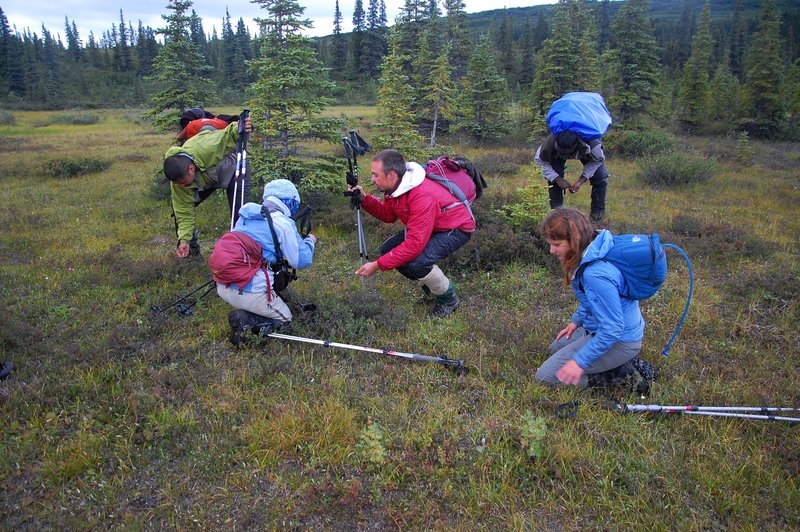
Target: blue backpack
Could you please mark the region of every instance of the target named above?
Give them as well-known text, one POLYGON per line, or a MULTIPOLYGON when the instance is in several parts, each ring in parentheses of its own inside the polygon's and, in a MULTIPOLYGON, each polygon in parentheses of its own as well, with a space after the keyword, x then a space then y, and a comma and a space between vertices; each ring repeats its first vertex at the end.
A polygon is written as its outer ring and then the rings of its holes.
MULTIPOLYGON (((672 248, 681 253, 687 262, 690 279, 689 293, 684 311, 674 333, 662 352, 666 356, 684 321, 689 308, 693 291, 693 273, 689 258, 681 248, 672 244, 661 244, 658 233, 650 235, 638 234, 613 235, 613 245, 604 257, 597 260, 604 260, 615 266, 622 274, 626 281, 627 289, 619 293, 624 297, 639 300, 645 300, 654 295, 664 283, 667 273, 667 262, 665 248, 672 248)), ((580 279, 585 268, 593 261, 581 265, 576 273, 576 277, 579 281, 579 289, 584 290, 580 279)))
MULTIPOLYGON (((625 297, 638 300, 644 300, 654 295, 666 280, 667 266, 666 255, 657 233, 652 235, 632 234, 617 235, 613 236, 613 245, 602 259, 612 264, 619 269, 626 281, 627 289, 619 294, 625 297)), ((581 265, 575 276, 580 277, 585 269, 591 262, 581 265)))
POLYGON ((564 95, 552 104, 547 114, 546 121, 551 133, 557 134, 563 131, 572 131, 585 140, 597 139, 603 136, 612 122, 612 118, 601 95, 593 92, 571 92, 564 95))

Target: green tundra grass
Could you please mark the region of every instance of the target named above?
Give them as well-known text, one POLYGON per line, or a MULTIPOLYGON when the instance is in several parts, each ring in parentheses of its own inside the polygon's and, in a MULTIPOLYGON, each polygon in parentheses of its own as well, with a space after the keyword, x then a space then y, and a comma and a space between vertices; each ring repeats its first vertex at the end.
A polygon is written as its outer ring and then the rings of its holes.
MULTIPOLYGON (((0 360, 13 360, 18 370, 0 385, 0 528, 7 530, 140 528, 263 529, 579 529, 797 529, 800 525, 800 426, 787 423, 683 415, 620 414, 603 408, 604 395, 540 387, 532 378, 555 333, 565 325, 576 303, 562 287, 557 266, 530 226, 513 227, 499 212, 503 205, 520 201, 520 188, 542 184, 529 146, 452 147, 482 162, 490 187, 475 207, 481 229, 469 244, 442 267, 456 280, 464 304, 450 320, 429 321, 423 292, 395 272, 383 272, 363 286, 353 274, 359 264, 354 213, 339 194, 308 196, 316 209, 314 231, 320 238, 315 264, 292 286, 295 300, 316 302, 317 312, 297 316, 290 333, 346 343, 463 359, 472 371, 459 378, 438 365, 270 339, 236 351, 227 341, 226 305, 213 293, 198 303, 194 316, 150 315, 151 305, 165 305, 211 278, 204 257, 178 261, 165 187, 157 182, 162 156, 172 138, 140 126, 134 112, 105 112, 95 125, 71 125, 49 113, 15 112, 16 124, 0 126, 0 360), (56 171, 82 159, 105 170, 70 176, 56 171), (573 399, 582 401, 575 418, 558 419, 554 407, 573 399)), ((800 264, 800 149, 796 144, 752 143, 752 164, 737 163, 735 139, 678 139, 682 150, 720 160, 713 179, 676 188, 654 188, 637 180, 637 161, 611 157, 607 227, 615 231, 655 232, 686 250, 694 265, 695 291, 689 316, 667 359, 660 355, 684 307, 689 286, 687 266, 672 252, 666 287, 642 306, 648 326, 642 355, 662 372, 649 397, 622 396, 623 401, 667 404, 800 406, 800 264)), ((230 223, 222 194, 198 208, 204 256, 230 223)), ((369 252, 395 229, 364 218, 369 252)), ((332 110, 343 113, 368 137, 369 109, 332 110)), ((566 199, 569 205, 588 209, 589 186, 566 199)))

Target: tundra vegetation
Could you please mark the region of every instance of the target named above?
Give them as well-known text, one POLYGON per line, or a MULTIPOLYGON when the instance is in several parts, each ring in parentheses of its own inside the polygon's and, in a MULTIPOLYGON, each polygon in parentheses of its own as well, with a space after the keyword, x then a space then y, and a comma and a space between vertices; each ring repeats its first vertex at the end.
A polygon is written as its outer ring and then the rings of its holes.
MULTIPOLYGON (((363 289, 353 274, 358 262, 355 216, 340 193, 318 191, 303 198, 315 206, 314 231, 321 238, 315 263, 291 288, 296 301, 315 301, 317 312, 298 315, 291 332, 302 336, 464 359, 472 372, 459 378, 436 365, 270 339, 236 350, 227 341, 226 305, 213 293, 199 302, 190 318, 167 312, 153 318, 149 307, 166 304, 209 279, 205 258, 178 261, 159 162, 173 137, 143 126, 136 110, 95 111, 100 120, 66 120, 57 112, 17 111, 0 126, 1 219, 0 248, 0 359, 13 359, 19 369, 0 385, 0 522, 3 528, 375 528, 672 528, 701 529, 735 527, 788 529, 800 527, 800 435, 791 424, 695 416, 620 414, 601 408, 602 395, 541 387, 532 379, 549 343, 574 309, 573 296, 562 289, 558 267, 534 229, 542 210, 541 175, 531 166, 532 146, 517 141, 449 146, 478 162, 491 186, 474 206, 480 231, 445 267, 456 279, 465 304, 448 320, 429 321, 422 292, 395 272, 384 272, 363 289), (555 406, 580 398, 577 417, 556 419, 555 406)), ((660 232, 662 240, 680 245, 692 257, 696 291, 688 318, 667 359, 659 355, 684 306, 689 280, 682 259, 672 254, 666 286, 642 307, 648 324, 643 355, 662 372, 646 402, 672 404, 800 406, 797 325, 800 321, 800 266, 798 260, 800 152, 796 144, 731 137, 709 138, 663 133, 652 142, 674 145, 684 157, 715 162, 676 178, 646 178, 652 168, 630 153, 645 139, 608 139, 610 186, 607 227, 617 232, 660 232)), ((228 226, 227 205, 221 193, 197 210, 205 255, 228 226)), ((349 125, 370 140, 376 118, 373 107, 329 108, 328 115, 353 117, 349 125)), ((364 217, 370 253, 394 230, 364 217)), ((584 191, 568 196, 567 204, 586 210, 590 196, 584 191)), ((360 158, 361 176, 368 176, 369 157, 360 158)), ((328 146, 331 157, 342 157, 341 148, 328 146)))
MULTIPOLYGON (((294 0, 258 0, 264 10, 255 39, 227 13, 221 35, 208 38, 189 1, 170 0, 158 31, 121 19, 108 35, 81 40, 74 22, 65 21, 67 47, 49 31, 13 30, 0 10, 0 265, 0 362, 11 358, 19 369, 0 384, 0 518, 1 528, 233 528, 418 529, 522 528, 799 529, 800 435, 790 424, 695 416, 622 414, 602 408, 605 394, 539 387, 532 378, 554 336, 566 323, 576 305, 535 227, 548 208, 544 179, 531 163, 550 102, 568 90, 602 92, 616 122, 603 140, 611 176, 604 225, 615 232, 657 233, 687 251, 695 272, 693 307, 668 359, 660 355, 684 307, 690 284, 683 259, 672 253, 666 285, 642 306, 648 326, 642 354, 661 371, 647 403, 800 407, 797 325, 800 321, 798 87, 797 7, 787 0, 704 4, 687 1, 679 14, 667 2, 562 0, 557 5, 466 15, 461 0, 444 0, 446 18, 432 1, 408 0, 390 31, 380 1, 356 2, 353 33, 343 35, 338 1, 333 36, 313 40, 303 37, 304 9, 294 0), (313 230, 320 239, 315 263, 291 288, 294 301, 317 303, 316 312, 298 313, 290 333, 338 342, 463 359, 472 371, 459 378, 437 365, 269 339, 234 350, 227 340, 226 305, 212 294, 195 304, 193 316, 151 312, 210 280, 204 256, 179 262, 160 161, 176 135, 155 130, 194 104, 227 114, 251 108, 255 130, 248 144, 256 197, 265 180, 290 177, 314 209, 313 230), (465 153, 481 170, 491 185, 474 207, 479 230, 443 267, 456 280, 464 303, 448 320, 430 321, 424 293, 393 271, 362 285, 353 273, 359 264, 355 216, 343 195, 345 162, 339 138, 352 128, 378 148, 397 145, 418 162, 442 153, 465 153), (576 417, 559 420, 556 406, 580 400, 576 417)), ((222 193, 197 210, 205 257, 230 222, 222 193)), ((397 229, 363 217, 369 253, 397 229)), ((590 193, 583 189, 565 202, 587 211, 590 193)), ((369 189, 369 156, 359 158, 361 180, 369 189)), ((580 166, 571 161, 566 174, 574 179, 580 166)))

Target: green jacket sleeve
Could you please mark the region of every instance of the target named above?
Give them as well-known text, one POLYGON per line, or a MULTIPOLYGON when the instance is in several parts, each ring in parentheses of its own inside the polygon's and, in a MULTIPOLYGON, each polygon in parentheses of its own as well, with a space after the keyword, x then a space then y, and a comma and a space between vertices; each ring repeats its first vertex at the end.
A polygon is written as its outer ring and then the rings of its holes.
POLYGON ((179 186, 174 183, 170 183, 172 204, 177 226, 177 236, 178 240, 190 241, 196 226, 196 216, 194 202, 195 186, 183 187, 179 186))

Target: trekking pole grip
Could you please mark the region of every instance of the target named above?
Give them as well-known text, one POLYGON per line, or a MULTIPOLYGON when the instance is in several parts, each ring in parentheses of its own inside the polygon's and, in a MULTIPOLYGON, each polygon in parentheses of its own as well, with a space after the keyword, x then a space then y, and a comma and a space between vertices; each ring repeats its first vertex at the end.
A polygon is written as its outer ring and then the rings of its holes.
POLYGON ((239 116, 239 121, 237 131, 241 139, 243 139, 243 142, 246 142, 247 137, 249 134, 245 128, 245 120, 250 116, 250 109, 244 108, 239 116))

